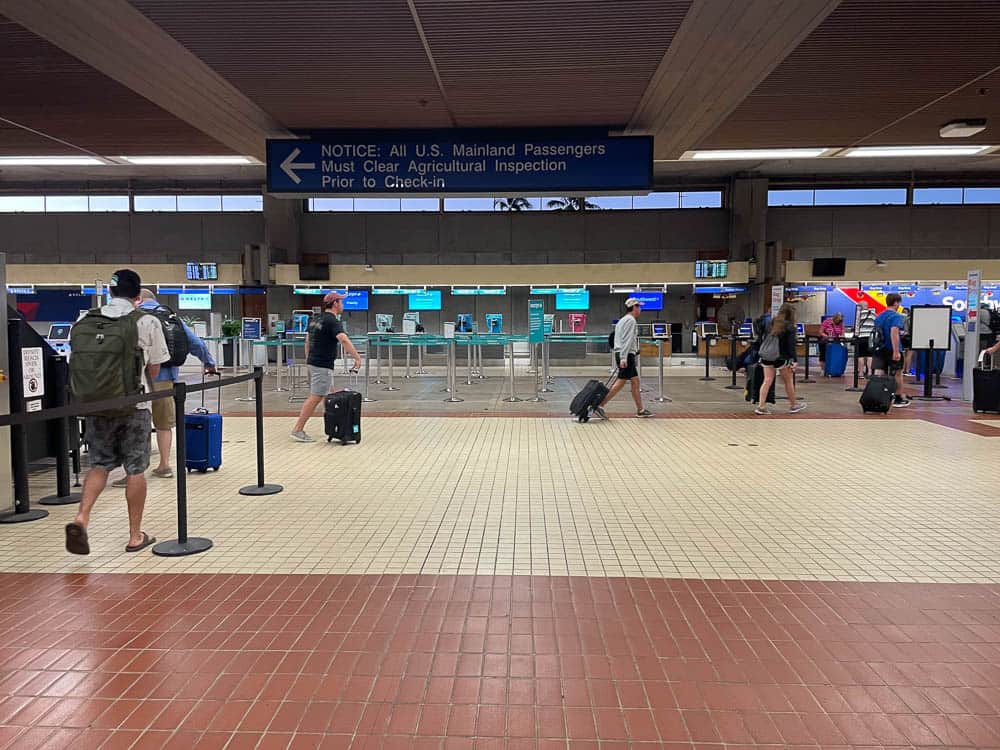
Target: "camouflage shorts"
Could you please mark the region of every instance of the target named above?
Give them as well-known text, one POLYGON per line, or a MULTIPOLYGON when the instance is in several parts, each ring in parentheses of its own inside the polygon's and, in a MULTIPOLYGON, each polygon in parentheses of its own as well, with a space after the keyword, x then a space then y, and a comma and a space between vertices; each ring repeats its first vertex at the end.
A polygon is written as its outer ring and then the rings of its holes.
POLYGON ((91 416, 86 418, 86 436, 89 446, 90 464, 110 471, 122 465, 128 475, 142 474, 149 467, 150 455, 151 415, 149 410, 137 409, 134 414, 122 417, 91 416))

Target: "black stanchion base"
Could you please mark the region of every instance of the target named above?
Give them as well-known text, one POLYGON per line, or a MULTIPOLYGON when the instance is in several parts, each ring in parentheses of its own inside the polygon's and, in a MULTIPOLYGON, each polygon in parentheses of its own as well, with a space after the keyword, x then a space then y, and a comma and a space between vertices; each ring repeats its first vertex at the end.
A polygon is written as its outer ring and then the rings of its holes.
POLYGON ((209 550, 213 547, 213 543, 210 539, 193 537, 184 542, 177 540, 172 540, 156 544, 152 549, 153 555, 170 557, 179 556, 184 556, 196 554, 209 550))
POLYGON ((714 381, 717 379, 716 378, 709 376, 704 376, 699 378, 700 381, 714 381))
POLYGON ((724 387, 724 388, 728 390, 745 390, 745 387, 741 385, 735 384, 731 384, 724 387))
POLYGON ((865 389, 862 387, 853 387, 853 386, 845 389, 846 392, 863 392, 865 389))
POLYGON ((0 514, 0 524, 10 524, 28 522, 38 520, 45 518, 49 515, 48 511, 41 509, 32 509, 23 513, 11 512, 0 514))
POLYGON ((951 401, 951 398, 946 396, 925 396, 921 395, 919 396, 914 396, 910 397, 912 400, 928 402, 951 401))
POLYGON ((798 383, 803 384, 812 384, 818 382, 814 379, 810 378, 803 378, 802 380, 798 381, 798 383))
POLYGON ((80 503, 81 493, 71 493, 65 496, 53 495, 45 496, 37 502, 42 505, 53 506, 67 505, 80 503))
POLYGON ((263 485, 253 485, 244 487, 239 490, 239 494, 247 496, 261 496, 277 494, 283 491, 283 486, 276 484, 265 484, 263 485))

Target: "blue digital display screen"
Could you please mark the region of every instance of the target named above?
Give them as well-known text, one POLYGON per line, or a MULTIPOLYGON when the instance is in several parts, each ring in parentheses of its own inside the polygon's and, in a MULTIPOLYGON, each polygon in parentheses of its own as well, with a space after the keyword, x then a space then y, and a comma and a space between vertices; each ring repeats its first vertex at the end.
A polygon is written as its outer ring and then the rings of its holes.
POLYGON ((580 310, 589 310, 590 295, 589 290, 583 289, 584 290, 558 291, 555 296, 555 308, 557 311, 580 310))
POLYGON ((636 298, 641 302, 643 310, 650 311, 657 311, 662 310, 664 296, 662 292, 636 292, 627 296, 636 298))
POLYGON ((346 295, 346 299, 343 300, 343 309, 346 311, 350 310, 355 311, 363 311, 369 309, 369 294, 367 290, 348 290, 338 289, 337 292, 346 295))
POLYGON ((426 290, 428 291, 414 292, 407 295, 408 299, 408 307, 410 311, 436 311, 441 310, 441 290, 426 290))

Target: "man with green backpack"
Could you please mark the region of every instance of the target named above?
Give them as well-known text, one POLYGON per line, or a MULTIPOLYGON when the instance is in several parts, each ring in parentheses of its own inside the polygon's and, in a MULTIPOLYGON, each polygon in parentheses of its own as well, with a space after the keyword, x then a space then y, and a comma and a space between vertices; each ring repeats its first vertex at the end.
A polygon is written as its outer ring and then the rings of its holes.
MULTIPOLYGON (((70 388, 76 402, 86 404, 151 392, 150 382, 158 375, 161 364, 171 358, 159 319, 136 308, 139 301, 141 281, 137 273, 124 268, 111 276, 109 289, 112 299, 107 305, 88 311, 71 329, 70 388)), ((74 521, 66 526, 66 547, 68 552, 85 555, 90 553, 87 529, 94 504, 106 485, 109 472, 120 465, 127 474, 126 494, 130 532, 126 552, 135 552, 150 546, 156 540, 140 529, 147 491, 145 474, 150 458, 151 402, 145 402, 86 416, 86 430, 91 468, 85 479, 78 513, 74 521)))

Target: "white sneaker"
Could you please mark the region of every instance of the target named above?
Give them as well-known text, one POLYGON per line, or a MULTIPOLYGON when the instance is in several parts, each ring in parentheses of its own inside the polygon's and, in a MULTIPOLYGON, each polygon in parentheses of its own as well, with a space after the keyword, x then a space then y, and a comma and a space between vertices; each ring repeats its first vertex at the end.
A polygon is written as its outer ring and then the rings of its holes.
POLYGON ((637 412, 636 416, 639 418, 645 418, 652 417, 653 413, 647 409, 643 408, 643 409, 637 412))
POLYGON ((597 417, 602 420, 607 420, 608 418, 602 407, 598 406, 594 406, 592 410, 597 417))
POLYGON ((807 408, 807 403, 803 401, 799 401, 794 407, 790 408, 789 413, 793 414, 801 412, 807 408))
POLYGON ((304 431, 291 431, 291 437, 294 441, 302 443, 313 443, 316 441, 304 431))
POLYGON ((754 414, 759 415, 772 415, 773 413, 771 410, 765 407, 758 407, 754 409, 754 414))

